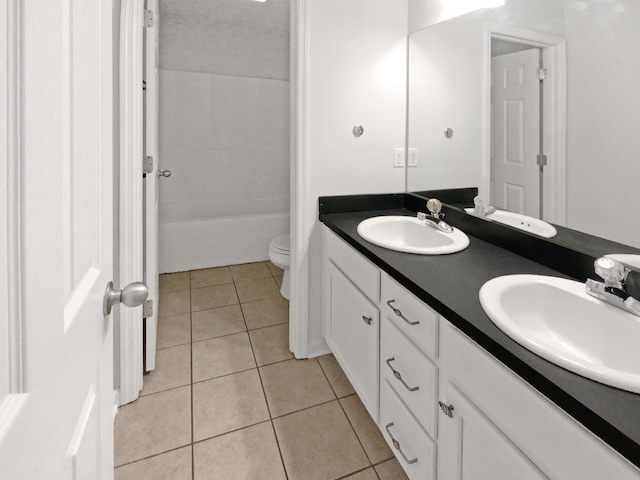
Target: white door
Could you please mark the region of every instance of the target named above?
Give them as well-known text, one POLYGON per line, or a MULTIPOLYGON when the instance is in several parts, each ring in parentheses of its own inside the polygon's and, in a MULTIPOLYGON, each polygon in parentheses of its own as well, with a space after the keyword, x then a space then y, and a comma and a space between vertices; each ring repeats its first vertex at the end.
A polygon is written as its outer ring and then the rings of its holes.
POLYGON ((152 302, 152 313, 145 318, 145 370, 149 371, 155 369, 155 358, 157 339, 157 320, 159 287, 158 282, 158 166, 158 139, 159 69, 158 32, 159 18, 157 0, 147 0, 146 9, 153 13, 153 19, 145 30, 145 100, 144 104, 145 134, 145 156, 153 158, 153 168, 151 173, 145 175, 145 259, 144 280, 149 288, 149 298, 152 302))
POLYGON ((539 168, 536 157, 539 152, 540 110, 539 81, 537 75, 539 64, 539 49, 534 48, 529 50, 513 53, 492 58, 492 121, 492 148, 490 176, 492 198, 491 203, 498 208, 539 218, 540 214, 539 168))
POLYGON ((15 196, 18 204, 7 209, 20 226, 13 233, 20 247, 7 243, 15 255, 13 277, 19 281, 9 288, 9 301, 14 307, 8 320, 9 339, 1 332, 2 352, 9 360, 0 373, 0 386, 0 477, 6 480, 93 479, 113 478, 113 419, 114 411, 112 318, 103 314, 103 296, 107 282, 112 280, 113 257, 112 218, 112 2, 100 0, 3 0, 0 5, 2 55, 9 58, 9 69, 18 69, 9 86, 0 84, 0 94, 11 93, 16 110, 0 119, 3 130, 8 126, 19 143, 5 159, 20 171, 13 174, 21 185, 15 196))

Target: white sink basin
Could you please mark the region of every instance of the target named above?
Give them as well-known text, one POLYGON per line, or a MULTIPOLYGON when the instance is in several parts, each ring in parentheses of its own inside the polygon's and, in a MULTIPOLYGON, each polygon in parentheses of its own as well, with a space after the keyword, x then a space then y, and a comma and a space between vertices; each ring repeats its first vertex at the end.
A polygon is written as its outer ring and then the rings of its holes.
MULTIPOLYGON (((552 238, 557 234, 557 230, 550 224, 542 220, 536 218, 521 214, 503 210, 497 210, 484 218, 511 226, 512 227, 547 238, 552 238)), ((474 214, 474 208, 466 208, 465 211, 470 214, 474 214)))
POLYGON ((413 217, 401 216, 381 216, 367 219, 361 222, 357 228, 358 234, 366 240, 376 245, 389 249, 402 252, 427 255, 435 255, 453 253, 465 249, 469 243, 467 235, 454 227, 452 233, 442 232, 425 224, 425 222, 413 217))
POLYGON ((493 279, 484 284, 480 291, 480 301, 489 318, 507 335, 526 348, 544 358, 575 373, 599 382, 640 394, 640 318, 592 297, 586 293, 584 284, 575 281, 553 277, 533 275, 508 275, 493 279))

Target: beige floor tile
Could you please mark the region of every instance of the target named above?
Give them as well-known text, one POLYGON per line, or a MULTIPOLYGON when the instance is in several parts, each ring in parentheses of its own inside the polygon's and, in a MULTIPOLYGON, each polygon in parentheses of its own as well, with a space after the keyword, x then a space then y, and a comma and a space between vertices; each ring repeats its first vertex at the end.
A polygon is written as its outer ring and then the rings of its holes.
POLYGON ((379 429, 356 394, 340 399, 340 402, 346 414, 369 458, 372 464, 376 464, 394 457, 379 429))
POLYGON ((229 267, 225 266, 226 267, 220 267, 191 271, 191 288, 199 288, 209 286, 213 286, 233 283, 233 279, 229 267))
POLYGON ((198 441, 261 422, 269 419, 269 414, 257 369, 247 371, 193 384, 193 408, 194 440, 198 441))
POLYGON ((193 376, 193 381, 196 382, 249 369, 256 367, 255 361, 247 332, 240 333, 211 339, 193 343, 192 348, 193 376))
POLYGON ((162 316, 158 318, 157 344, 157 348, 160 349, 178 345, 189 344, 191 341, 190 313, 183 313, 185 314, 166 316, 162 316))
POLYGON ((159 305, 158 312, 159 316, 177 315, 190 312, 190 290, 165 293, 159 294, 159 305))
POLYGON ((343 480, 379 480, 377 475, 373 467, 372 467, 347 477, 343 477, 343 480))
POLYGON ((279 289, 282 285, 283 277, 283 275, 274 275, 274 280, 275 280, 278 287, 279 289))
POLYGON ((281 295, 274 298, 241 304, 248 330, 285 323, 289 322, 289 304, 281 295))
POLYGON ((194 452, 195 480, 201 480, 241 479, 246 480, 282 480, 286 479, 272 427, 270 422, 266 422, 226 434, 194 445, 194 452))
POLYGON ((190 272, 179 272, 177 273, 164 274, 159 276, 159 293, 164 293, 187 290, 191 289, 190 280, 190 272))
POLYGON ((351 384, 333 355, 330 354, 318 357, 318 360, 332 387, 337 397, 339 398, 354 394, 355 392, 351 384))
POLYGON ((267 278, 243 281, 236 281, 236 286, 241 303, 250 302, 272 298, 276 298, 280 295, 279 288, 272 276, 267 278))
POLYGON ((188 446, 116 468, 115 471, 115 480, 192 480, 192 447, 188 446))
POLYGON ((290 360, 259 368, 272 417, 276 417, 335 399, 335 396, 320 367, 315 359, 307 360, 290 360))
POLYGON ((283 274, 284 270, 280 268, 275 265, 270 261, 267 261, 266 264, 268 268, 273 276, 279 276, 283 274))
POLYGON ((115 465, 118 466, 191 444, 191 387, 187 386, 142 397, 135 401, 120 408, 115 423, 115 465))
POLYGON ((198 341, 245 331, 246 327, 241 308, 239 304, 207 310, 198 311, 192 313, 192 319, 193 341, 198 341))
POLYGON ((250 331, 249 334, 257 364, 261 366, 293 358, 293 354, 289 350, 289 324, 283 324, 250 331))
POLYGON ((275 419, 273 421, 289 480, 330 480, 353 473, 370 466, 368 459, 338 402, 334 401, 275 419))
POLYGON ((260 262, 256 263, 250 263, 230 266, 231 273, 235 282, 258 279, 267 278, 272 276, 271 272, 265 262, 260 262))
POLYGON ((146 395, 169 389, 191 384, 191 345, 187 344, 158 350, 156 353, 156 368, 148 374, 144 375, 143 380, 143 388, 140 395, 146 395))
POLYGON ((198 288, 191 290, 191 311, 197 311, 206 310, 239 303, 235 288, 233 284, 227 284, 216 286, 198 288))
POLYGON ((376 472, 381 480, 410 480, 406 474, 397 459, 394 458, 385 462, 375 466, 376 472))

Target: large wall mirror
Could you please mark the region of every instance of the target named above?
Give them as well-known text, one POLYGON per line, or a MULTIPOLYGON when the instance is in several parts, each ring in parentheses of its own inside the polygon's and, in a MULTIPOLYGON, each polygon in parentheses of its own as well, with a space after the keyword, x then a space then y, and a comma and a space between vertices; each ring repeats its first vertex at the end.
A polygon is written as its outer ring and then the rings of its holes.
POLYGON ((640 93, 640 2, 636 0, 507 0, 503 7, 475 11, 413 32, 409 38, 409 76, 407 192, 473 187, 491 206, 545 220, 549 223, 640 248, 640 93))

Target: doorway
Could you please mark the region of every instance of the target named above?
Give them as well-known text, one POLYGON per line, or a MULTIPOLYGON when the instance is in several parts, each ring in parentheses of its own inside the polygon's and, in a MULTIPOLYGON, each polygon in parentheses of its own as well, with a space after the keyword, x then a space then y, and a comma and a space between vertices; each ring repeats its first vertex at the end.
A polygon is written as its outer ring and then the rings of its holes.
POLYGON ((489 192, 492 203, 501 208, 562 225, 566 223, 566 72, 565 41, 561 38, 509 27, 495 26, 490 33, 491 67, 490 91, 488 102, 490 132, 489 153, 489 192))

